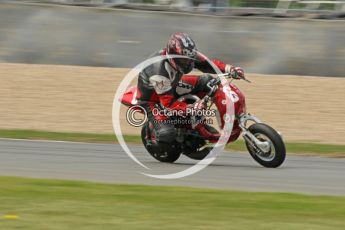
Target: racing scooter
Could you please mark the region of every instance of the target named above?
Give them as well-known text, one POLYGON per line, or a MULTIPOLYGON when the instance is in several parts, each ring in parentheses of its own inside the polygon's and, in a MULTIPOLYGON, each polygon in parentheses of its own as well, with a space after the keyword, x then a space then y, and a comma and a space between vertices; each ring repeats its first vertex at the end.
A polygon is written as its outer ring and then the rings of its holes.
MULTIPOLYGON (((219 127, 222 129, 225 124, 224 118, 231 116, 234 117, 232 129, 226 143, 234 142, 239 138, 241 134, 244 139, 246 147, 253 159, 264 167, 273 168, 279 167, 285 161, 286 149, 282 137, 278 132, 268 125, 263 123, 255 116, 247 112, 244 94, 231 82, 235 79, 251 82, 245 78, 239 78, 227 73, 216 75, 207 85, 209 92, 201 98, 196 95, 187 94, 177 99, 191 104, 201 99, 209 110, 214 103, 216 108, 219 127), (233 110, 233 115, 228 110, 229 97, 232 102, 233 110), (249 126, 249 122, 254 123, 249 126)), ((141 134, 142 143, 146 149, 157 161, 173 163, 183 154, 190 158, 197 160, 201 160, 209 154, 213 147, 211 143, 198 134, 188 122, 196 118, 192 116, 186 116, 184 117, 170 117, 175 121, 176 135, 175 139, 169 148, 159 146, 159 142, 156 142, 153 125, 148 119, 142 127, 141 134)), ((137 106, 137 100, 134 99, 137 94, 137 90, 136 86, 131 86, 123 95, 120 102, 128 107, 137 106)))

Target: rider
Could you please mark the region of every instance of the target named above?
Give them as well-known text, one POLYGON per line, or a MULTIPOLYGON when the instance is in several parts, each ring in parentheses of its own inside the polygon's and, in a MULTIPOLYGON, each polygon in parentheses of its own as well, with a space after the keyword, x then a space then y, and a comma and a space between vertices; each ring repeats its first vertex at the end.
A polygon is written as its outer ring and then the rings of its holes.
MULTIPOLYGON (((166 47, 154 55, 163 57, 161 60, 150 65, 140 72, 138 80, 138 92, 136 98, 141 106, 146 110, 151 127, 155 132, 155 140, 161 143, 170 144, 175 140, 176 132, 174 125, 166 121, 170 118, 162 114, 152 113, 153 110, 158 104, 164 108, 174 110, 182 110, 184 113, 189 106, 197 110, 204 109, 204 103, 200 100, 191 105, 177 99, 181 96, 187 94, 193 94, 202 97, 207 93, 208 89, 207 84, 213 77, 209 75, 195 76, 197 75, 186 75, 195 68, 205 73, 216 73, 205 56, 198 52, 195 43, 190 36, 184 33, 175 33, 170 38, 166 47), (180 55, 186 58, 176 58, 171 55, 180 55)), ((197 131, 202 137, 212 142, 217 141, 220 135, 217 130, 206 124, 200 122, 194 125, 193 129, 197 131)), ((217 59, 213 59, 212 62, 216 66, 224 73, 229 73, 238 78, 244 78, 244 73, 242 68, 226 64, 217 59)))

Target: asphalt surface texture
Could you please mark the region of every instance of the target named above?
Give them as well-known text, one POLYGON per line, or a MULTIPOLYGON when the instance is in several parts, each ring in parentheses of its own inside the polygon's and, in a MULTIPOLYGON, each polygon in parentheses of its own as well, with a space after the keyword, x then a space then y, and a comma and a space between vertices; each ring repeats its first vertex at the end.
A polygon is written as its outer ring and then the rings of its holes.
POLYGON ((166 46, 166 42, 171 34, 175 32, 185 32, 191 35, 196 42, 200 51, 211 58, 218 58, 228 63, 243 67, 248 72, 266 74, 284 74, 344 77, 345 49, 345 20, 325 20, 247 17, 228 17, 168 12, 155 12, 135 10, 90 8, 84 7, 31 4, 12 4, 0 3, 0 62, 8 62, 42 64, 58 64, 92 66, 123 67, 134 67, 155 52, 166 46))
POLYGON ((142 172, 157 174, 175 173, 192 166, 197 162, 182 156, 174 164, 160 163, 150 156, 141 145, 129 145, 130 149, 139 160, 152 169, 149 171, 143 168, 129 158, 119 144, 100 144, 65 142, 18 140, 0 139, 0 176, 15 176, 93 181, 100 182, 129 184, 170 185, 250 191, 285 192, 330 195, 345 195, 345 159, 316 157, 288 156, 285 162, 280 168, 273 169, 261 167, 251 158, 249 154, 224 152, 220 154, 216 161, 198 173, 181 179, 157 179, 144 176, 142 172))

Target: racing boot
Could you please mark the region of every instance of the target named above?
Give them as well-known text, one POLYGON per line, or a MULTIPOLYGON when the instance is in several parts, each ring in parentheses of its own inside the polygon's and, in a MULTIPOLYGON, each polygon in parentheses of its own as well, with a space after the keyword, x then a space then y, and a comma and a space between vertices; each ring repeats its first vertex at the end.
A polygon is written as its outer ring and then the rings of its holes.
POLYGON ((216 129, 211 126, 207 124, 202 123, 198 123, 194 128, 204 139, 209 141, 211 143, 216 143, 220 137, 220 134, 216 129))

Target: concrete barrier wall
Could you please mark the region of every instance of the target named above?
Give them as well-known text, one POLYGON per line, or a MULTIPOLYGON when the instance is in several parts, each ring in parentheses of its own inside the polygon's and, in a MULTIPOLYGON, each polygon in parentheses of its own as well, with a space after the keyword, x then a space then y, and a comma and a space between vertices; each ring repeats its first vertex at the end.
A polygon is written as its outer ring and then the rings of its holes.
POLYGON ((287 74, 344 77, 345 49, 345 21, 325 20, 291 19, 224 17, 207 16, 173 13, 89 8, 65 6, 42 5, 9 4, 1 3, 0 8, 0 62, 36 63, 41 64, 57 64, 118 67, 132 67, 157 50, 165 46, 166 41, 171 33, 178 31, 187 32, 196 40, 200 51, 211 57, 218 57, 226 62, 243 66, 247 72, 267 74, 287 74))

